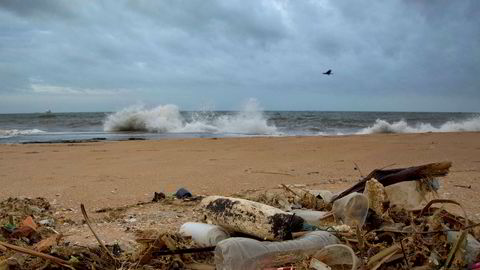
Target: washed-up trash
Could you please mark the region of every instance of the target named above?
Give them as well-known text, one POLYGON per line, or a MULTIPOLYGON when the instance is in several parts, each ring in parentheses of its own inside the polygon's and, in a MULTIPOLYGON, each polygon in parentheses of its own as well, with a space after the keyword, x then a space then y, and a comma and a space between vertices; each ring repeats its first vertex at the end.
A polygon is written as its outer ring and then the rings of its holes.
POLYGON ((322 200, 326 203, 329 204, 335 195, 335 193, 329 190, 309 190, 308 189, 309 193, 313 194, 316 198, 322 200))
POLYGON ((193 241, 197 243, 198 245, 203 246, 215 246, 217 243, 230 237, 228 233, 221 227, 216 225, 201 223, 191 222, 187 222, 181 226, 179 233, 184 236, 188 236, 192 237, 193 241))
POLYGON ((426 185, 420 181, 414 181, 404 182, 398 183, 390 186, 384 187, 391 205, 396 205, 402 208, 409 210, 417 208, 422 204, 430 193, 438 188, 439 183, 437 179, 429 180, 426 185))
POLYGON ((296 204, 289 198, 288 194, 281 192, 266 191, 266 192, 257 197, 249 198, 251 199, 258 202, 273 206, 285 211, 290 211, 294 208, 301 208, 301 205, 297 204, 296 204))
POLYGON ((35 222, 31 216, 27 216, 21 223, 20 227, 14 230, 11 236, 15 238, 28 237, 35 233, 37 230, 38 226, 35 222))
POLYGON ((26 217, 22 222, 21 225, 23 227, 29 227, 34 230, 36 231, 38 227, 38 226, 35 222, 31 216, 26 217))
POLYGON ((234 270, 254 269, 283 266, 288 263, 294 263, 304 259, 313 254, 320 249, 326 246, 339 243, 338 238, 327 232, 319 231, 309 233, 299 239, 280 242, 263 242, 252 239, 237 237, 224 240, 218 243, 215 249, 215 262, 217 270, 225 270, 229 269, 234 270))
POLYGON ((321 226, 326 224, 321 220, 330 215, 330 212, 321 211, 309 210, 299 209, 298 209, 290 211, 293 213, 297 216, 303 218, 305 222, 311 225, 317 226, 321 226))
POLYGON ((40 220, 38 223, 41 225, 46 226, 53 227, 55 223, 53 219, 43 219, 45 220, 40 220))
POLYGON ((176 191, 175 196, 178 199, 183 199, 192 197, 192 195, 188 190, 184 188, 181 188, 176 191))
POLYGON ((341 244, 334 244, 325 247, 314 254, 313 258, 317 259, 330 267, 337 266, 342 266, 342 269, 347 269, 344 267, 348 267, 348 269, 355 270, 360 266, 360 261, 351 247, 341 244))
POLYGON ((349 194, 356 192, 363 192, 366 182, 371 179, 374 178, 380 182, 384 187, 406 181, 414 181, 418 180, 427 181, 435 177, 439 177, 447 175, 452 164, 451 162, 440 162, 438 163, 432 163, 424 165, 412 167, 385 170, 383 169, 375 169, 364 178, 354 185, 346 190, 335 196, 332 201, 337 200, 349 194))
POLYGON ((293 188, 289 186, 282 184, 283 189, 290 193, 293 197, 293 202, 305 208, 317 210, 324 209, 329 205, 331 198, 332 200, 333 193, 326 191, 315 191, 313 192, 309 190, 298 188, 293 188), (327 198, 326 201, 323 197, 327 198))
POLYGON ((153 196, 152 202, 159 202, 166 198, 165 194, 162 192, 154 192, 154 198, 153 196))
POLYGON ((352 227, 356 227, 357 226, 362 227, 365 222, 368 212, 369 206, 369 202, 368 198, 364 195, 360 193, 352 193, 338 200, 333 203, 332 211, 336 219, 341 220, 343 223, 352 227))
POLYGON ((317 270, 330 270, 333 269, 326 264, 322 262, 315 258, 312 258, 310 262, 310 263, 309 267, 314 269, 317 270))
MULTIPOLYGON (((464 250, 464 261, 469 264, 474 263, 480 253, 480 242, 477 240, 470 234, 468 234, 465 243, 463 243, 462 247, 464 250)), ((451 231, 447 233, 447 242, 451 244, 452 244, 457 240, 460 235, 460 232, 455 232, 451 231)))
POLYGON ((478 263, 471 264, 469 267, 469 269, 480 269, 480 262, 476 262, 478 263))
POLYGON ((203 199, 200 205, 204 212, 204 216, 207 222, 221 226, 230 231, 240 232, 257 237, 261 239, 270 240, 280 240, 291 239, 291 233, 300 230, 304 221, 303 219, 291 213, 286 212, 274 207, 260 203, 243 199, 219 196, 210 196, 203 199))
POLYGON ((53 246, 58 243, 63 236, 60 234, 56 235, 53 235, 49 237, 42 240, 34 245, 34 249, 37 251, 42 252, 46 252, 52 248, 52 246, 53 246))
MULTIPOLYGON (((97 209, 98 213, 109 212, 108 221, 112 218, 127 226, 125 232, 136 231, 137 251, 121 252, 117 247, 105 242, 105 248, 87 248, 70 241, 56 241, 57 237, 70 226, 61 211, 51 207, 45 199, 11 198, 0 202, 0 270, 49 268, 53 263, 68 264, 78 269, 119 269, 215 269, 215 262, 218 269, 257 269, 270 270, 303 269, 310 267, 316 269, 354 269, 359 266, 358 257, 362 259, 363 268, 382 270, 403 269, 479 269, 480 247, 480 224, 470 220, 460 203, 446 199, 431 200, 422 208, 419 200, 396 201, 395 195, 402 199, 434 190, 438 187, 432 179, 445 175, 451 163, 434 163, 415 167, 386 170, 376 170, 333 199, 329 199, 333 192, 308 190, 305 185, 281 186, 285 189, 242 191, 236 195, 245 198, 250 198, 261 203, 226 197, 209 197, 200 204, 194 200, 201 200, 201 195, 174 201, 174 196, 169 196, 160 203, 144 202, 113 208, 97 209), (220 241, 203 226, 220 228, 229 232, 246 234, 263 239, 285 240, 292 236, 298 240, 278 242, 263 242, 252 239, 230 238, 220 241), (308 245, 317 245, 323 241, 318 239, 298 248, 298 241, 313 233, 337 235, 336 241, 309 250, 308 245), (180 232, 184 235, 170 233, 171 227, 184 218, 195 220, 205 220, 216 225, 194 223, 190 225, 185 223, 180 232), (460 206, 462 215, 447 211, 443 206, 435 207, 431 205, 448 203, 460 206), (168 223, 166 231, 141 230, 142 226, 149 226, 168 223), (34 232, 28 237, 12 237, 12 232, 20 228, 34 232), (158 216, 148 216, 146 220, 143 206, 163 212, 158 216), (410 189, 397 189, 407 182, 410 189), (192 211, 193 205, 205 211, 192 211), (32 228, 35 223, 39 225, 35 232, 32 228), (64 224, 56 229, 55 224, 64 224), (338 245, 339 241, 347 246, 338 245), (218 246, 215 252, 214 242, 218 246), (372 179, 377 179, 380 186, 372 179), (378 209, 379 215, 372 208, 378 209), (317 220, 318 226, 313 225, 317 220)), ((102 235, 97 236, 91 229, 102 247, 102 235)), ((99 214, 95 221, 105 222, 99 214)), ((85 221, 90 225, 85 213, 85 221)))

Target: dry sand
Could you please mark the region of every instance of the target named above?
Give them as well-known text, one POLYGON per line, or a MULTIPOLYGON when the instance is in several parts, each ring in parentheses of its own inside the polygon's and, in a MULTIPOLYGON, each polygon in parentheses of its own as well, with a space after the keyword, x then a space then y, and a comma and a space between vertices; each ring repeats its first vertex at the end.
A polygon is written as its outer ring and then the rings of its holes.
POLYGON ((316 184, 318 188, 341 190, 353 184, 360 176, 360 172, 354 169, 355 161, 364 175, 374 169, 393 164, 395 168, 441 161, 453 161, 450 175, 441 180, 440 196, 455 199, 464 204, 469 214, 477 220, 480 215, 480 188, 477 183, 480 179, 480 133, 431 133, 426 134, 402 134, 330 137, 293 137, 190 139, 62 144, 0 145, 0 200, 13 196, 45 197, 49 200, 65 207, 77 208, 82 201, 91 209, 150 200, 154 191, 174 192, 178 187, 184 187, 198 194, 221 194, 226 195, 248 189, 271 188, 281 183, 292 184, 316 184), (471 190, 453 185, 471 185, 471 190))

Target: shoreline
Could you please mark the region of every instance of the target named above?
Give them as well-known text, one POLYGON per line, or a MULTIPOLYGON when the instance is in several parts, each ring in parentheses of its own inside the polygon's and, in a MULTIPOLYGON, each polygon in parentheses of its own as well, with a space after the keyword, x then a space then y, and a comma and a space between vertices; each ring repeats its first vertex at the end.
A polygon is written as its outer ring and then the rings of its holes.
MULTIPOLYGON (((480 131, 456 131, 434 132, 421 132, 399 133, 394 132, 390 133, 361 133, 337 134, 301 135, 297 134, 293 135, 284 134, 268 135, 231 135, 208 133, 199 135, 196 133, 171 133, 173 136, 154 136, 160 134, 165 135, 165 133, 143 133, 150 136, 129 136, 137 134, 135 132, 111 133, 117 135, 121 135, 121 138, 109 137, 98 137, 74 139, 59 139, 39 140, 4 142, 0 141, 0 145, 11 145, 42 144, 61 144, 84 143, 111 142, 140 141, 154 141, 171 140, 210 139, 237 139, 260 138, 329 138, 344 137, 381 136, 388 136, 403 135, 407 136, 411 135, 430 134, 480 134, 480 131)), ((11 137, 6 137, 4 139, 8 139, 11 137)))
POLYGON ((110 207, 150 200, 155 192, 174 192, 182 186, 197 194, 210 194, 228 195, 248 189, 273 188, 283 183, 315 185, 315 189, 328 189, 340 191, 350 186, 363 175, 368 174, 371 170, 393 164, 392 168, 414 166, 432 162, 453 161, 451 173, 441 181, 440 197, 455 199, 462 203, 472 216, 480 212, 479 200, 472 200, 480 190, 477 183, 480 179, 480 132, 475 132, 446 133, 380 134, 332 136, 307 136, 227 137, 148 140, 130 141, 104 141, 84 143, 38 144, 0 144, 0 183, 3 187, 0 198, 27 196, 32 197, 44 197, 65 207, 76 208, 82 202, 93 208, 110 207), (453 185, 471 185, 470 189, 460 188, 453 185), (354 162, 359 165, 360 171, 354 169, 354 162))

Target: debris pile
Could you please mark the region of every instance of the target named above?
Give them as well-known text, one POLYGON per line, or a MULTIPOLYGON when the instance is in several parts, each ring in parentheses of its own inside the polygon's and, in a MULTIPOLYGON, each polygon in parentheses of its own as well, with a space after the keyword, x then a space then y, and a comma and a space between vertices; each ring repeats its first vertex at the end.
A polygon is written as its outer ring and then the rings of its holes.
POLYGON ((141 207, 151 204, 161 205, 172 204, 194 206, 196 214, 190 222, 185 222, 177 232, 162 230, 141 229, 135 230, 136 249, 124 251, 119 245, 104 245, 82 204, 83 221, 100 245, 92 247, 79 246, 62 240, 62 235, 56 227, 57 222, 49 203, 42 199, 9 199, 0 203, 0 224, 2 228, 0 239, 0 269, 56 269, 64 267, 78 269, 466 269, 480 269, 480 225, 471 221, 459 202, 437 198, 438 181, 449 172, 452 163, 442 162, 407 168, 375 170, 349 188, 338 194, 325 190, 310 190, 303 186, 292 186, 282 185, 280 190, 269 190, 243 196, 228 197, 220 196, 195 196, 184 188, 169 196, 162 193, 155 193, 152 201, 121 208, 100 209, 96 212, 117 213, 129 208, 141 207), (445 207, 448 203, 457 207, 459 211, 449 212, 445 207))

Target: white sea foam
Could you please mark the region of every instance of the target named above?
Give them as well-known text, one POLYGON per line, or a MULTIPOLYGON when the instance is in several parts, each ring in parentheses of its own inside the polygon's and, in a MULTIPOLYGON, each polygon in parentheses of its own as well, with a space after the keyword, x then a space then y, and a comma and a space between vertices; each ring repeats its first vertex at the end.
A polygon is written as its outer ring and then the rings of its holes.
POLYGON ((152 109, 147 109, 140 105, 132 106, 110 115, 106 119, 104 123, 104 131, 144 131, 157 132, 161 133, 179 129, 184 125, 180 112, 177 106, 168 104, 170 105, 164 105, 158 106, 152 109))
POLYGON ((139 131, 163 133, 180 133, 184 132, 195 133, 200 133, 204 132, 213 133, 229 133, 259 135, 271 135, 278 134, 277 129, 274 125, 269 124, 256 100, 251 98, 245 106, 243 110, 232 115, 223 115, 216 117, 211 117, 211 114, 197 115, 190 121, 185 120, 177 105, 161 105, 151 109, 146 108, 143 106, 132 106, 110 115, 104 120, 104 131, 139 131))
POLYGON ((436 127, 429 123, 421 123, 414 125, 410 125, 404 120, 399 121, 390 123, 386 121, 381 119, 377 119, 373 125, 369 127, 363 129, 356 133, 357 134, 389 133, 414 133, 437 132, 457 132, 476 131, 480 131, 480 115, 466 120, 460 121, 450 121, 446 122, 438 127, 436 127))
POLYGON ((24 135, 28 135, 44 133, 46 132, 38 129, 29 129, 25 130, 13 129, 0 129, 0 137, 6 138, 9 137, 24 135))

